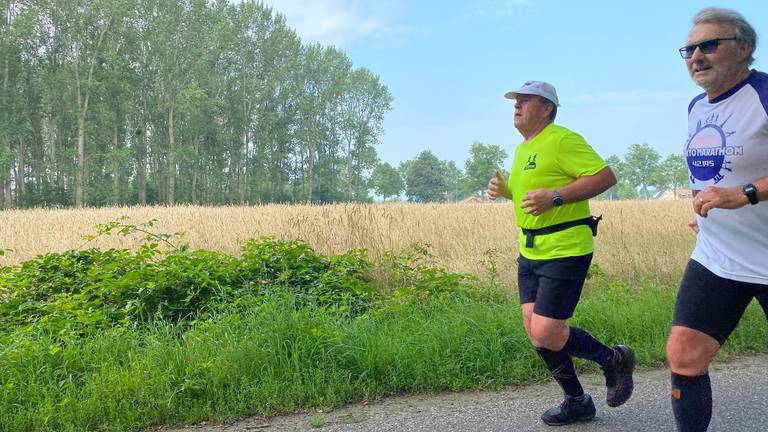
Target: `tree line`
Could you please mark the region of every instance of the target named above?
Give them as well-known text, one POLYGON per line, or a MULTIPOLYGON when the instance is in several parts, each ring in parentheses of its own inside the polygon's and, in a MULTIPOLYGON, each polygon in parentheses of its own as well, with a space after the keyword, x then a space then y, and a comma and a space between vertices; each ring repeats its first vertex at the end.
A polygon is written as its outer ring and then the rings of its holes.
POLYGON ((322 202, 370 199, 368 179, 378 159, 375 148, 382 132, 383 115, 390 109, 392 97, 377 75, 364 68, 354 68, 347 56, 337 48, 303 43, 281 15, 259 2, 215 0, 5 0, 0 35, 0 205, 4 208, 42 206, 85 206, 182 203, 215 204, 303 201, 322 202))
MULTIPOLYGON (((354 68, 347 56, 337 48, 303 43, 282 16, 260 2, 246 1, 231 4, 225 0, 5 0, 2 4, 0 41, 0 207, 133 205, 190 203, 211 205, 280 202, 371 201, 371 190, 386 200, 403 195, 413 202, 456 201, 472 195, 482 196, 489 176, 502 167, 508 155, 500 146, 473 143, 463 169, 426 151, 396 167, 378 161, 377 151, 384 115, 391 109, 392 97, 377 75, 364 68, 354 68)), ((647 144, 634 144, 623 160, 616 155, 607 158, 621 182, 602 196, 611 199, 648 198, 653 190, 687 185, 683 156, 673 155, 664 160, 647 144)))
POLYGON ((605 192, 601 197, 608 199, 650 199, 653 192, 657 192, 672 189, 676 196, 678 190, 689 186, 689 176, 686 161, 681 153, 673 153, 664 158, 652 147, 646 143, 642 144, 632 144, 623 159, 616 155, 612 155, 606 159, 616 174, 618 181, 617 185, 605 192))
MULTIPOLYGON (((463 171, 452 161, 441 161, 430 151, 424 151, 413 159, 402 162, 397 168, 387 163, 381 163, 374 169, 371 181, 373 190, 385 200, 392 199, 399 199, 403 194, 408 201, 417 202, 433 202, 456 201, 472 196, 484 198, 488 180, 498 170, 508 176, 508 171, 503 168, 508 155, 504 149, 496 145, 476 142, 470 146, 470 156, 465 162, 463 171)), ((618 177, 618 184, 599 196, 603 199, 650 199, 653 192, 669 189, 677 190, 688 186, 688 174, 685 161, 682 154, 672 154, 664 158, 648 143, 631 145, 623 159, 615 154, 605 159, 618 177)))

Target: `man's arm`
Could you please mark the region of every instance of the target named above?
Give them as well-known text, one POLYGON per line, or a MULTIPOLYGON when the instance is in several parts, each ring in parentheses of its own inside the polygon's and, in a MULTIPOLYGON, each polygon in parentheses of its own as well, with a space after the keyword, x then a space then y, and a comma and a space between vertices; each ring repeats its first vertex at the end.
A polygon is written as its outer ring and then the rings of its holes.
POLYGON ((594 175, 579 177, 573 182, 559 190, 563 198, 565 203, 576 202, 592 198, 604 192, 617 183, 617 179, 609 166, 607 166, 594 175))
MULTIPOLYGON (((616 184, 617 180, 613 172, 610 167, 607 166, 593 175, 579 177, 571 183, 559 189, 558 189, 565 203, 577 202, 591 198, 598 195, 616 184)), ((538 215, 552 208, 553 190, 547 189, 538 189, 529 192, 523 197, 523 201, 521 207, 526 213, 538 215)))
MULTIPOLYGON (((703 217, 707 217, 709 211, 714 208, 729 209, 737 209, 750 204, 749 200, 742 190, 742 185, 731 188, 725 188, 710 186, 705 188, 695 195, 693 204, 695 213, 703 217)), ((768 200, 768 176, 757 179, 751 183, 755 185, 757 191, 757 196, 759 201, 768 200)))

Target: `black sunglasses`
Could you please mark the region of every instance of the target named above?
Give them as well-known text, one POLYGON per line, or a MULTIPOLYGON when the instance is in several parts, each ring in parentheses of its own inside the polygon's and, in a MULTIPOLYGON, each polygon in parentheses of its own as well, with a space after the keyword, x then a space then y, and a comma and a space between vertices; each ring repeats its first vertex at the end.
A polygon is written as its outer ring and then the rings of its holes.
POLYGON ((679 49, 680 54, 682 58, 686 59, 690 59, 693 55, 697 47, 703 54, 709 54, 715 52, 721 41, 738 40, 734 37, 730 38, 720 38, 712 39, 701 42, 697 44, 689 45, 683 47, 679 49))

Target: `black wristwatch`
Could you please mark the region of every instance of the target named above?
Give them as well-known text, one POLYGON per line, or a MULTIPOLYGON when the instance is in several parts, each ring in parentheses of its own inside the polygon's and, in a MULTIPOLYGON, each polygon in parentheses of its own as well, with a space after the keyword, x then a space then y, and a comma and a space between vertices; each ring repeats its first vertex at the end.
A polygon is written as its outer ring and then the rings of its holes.
POLYGON ((742 191, 744 195, 746 195, 752 205, 758 204, 759 200, 757 194, 757 189, 755 185, 750 182, 742 187, 742 191))
POLYGON ((564 201, 559 191, 560 190, 553 190, 553 194, 552 203, 554 207, 558 207, 563 205, 564 201))

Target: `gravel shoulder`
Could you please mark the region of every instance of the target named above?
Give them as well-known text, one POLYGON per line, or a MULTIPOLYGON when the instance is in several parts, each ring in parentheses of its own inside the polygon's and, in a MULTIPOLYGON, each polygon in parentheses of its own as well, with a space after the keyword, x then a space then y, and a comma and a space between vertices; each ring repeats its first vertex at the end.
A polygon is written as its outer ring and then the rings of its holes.
MULTIPOLYGON (((387 398, 370 403, 359 403, 341 407, 330 412, 314 412, 286 415, 269 418, 249 417, 227 424, 201 424, 189 426, 154 428, 153 432, 247 432, 260 431, 275 432, 298 431, 348 432, 421 431, 552 431, 538 419, 545 409, 560 402, 560 389, 554 382, 546 381, 529 385, 509 387, 496 391, 482 391, 410 395, 387 398)), ((675 431, 669 399, 669 371, 665 369, 640 369, 635 376, 635 393, 628 403, 618 408, 608 408, 604 400, 605 394, 602 375, 590 374, 581 377, 586 391, 593 395, 598 409, 597 417, 591 422, 555 428, 560 431, 675 431)), ((759 354, 717 363, 711 368, 715 406, 710 431, 765 430, 762 420, 768 417, 768 375, 766 371, 768 355, 759 354)))

